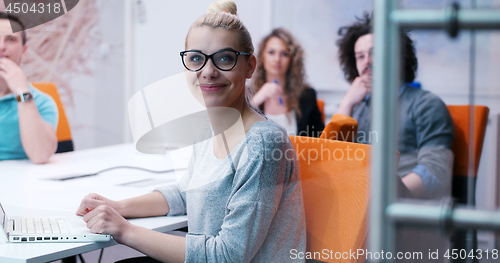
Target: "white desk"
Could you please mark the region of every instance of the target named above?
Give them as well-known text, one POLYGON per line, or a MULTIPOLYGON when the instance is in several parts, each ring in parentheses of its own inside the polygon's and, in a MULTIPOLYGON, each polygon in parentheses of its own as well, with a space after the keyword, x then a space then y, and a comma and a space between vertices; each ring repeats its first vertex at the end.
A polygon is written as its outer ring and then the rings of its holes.
MULTIPOLYGON (((93 173, 113 166, 135 166, 155 170, 167 170, 173 167, 166 155, 148 155, 137 152, 132 144, 125 144, 53 155, 48 164, 36 165, 27 160, 13 161, 0 161, 0 201, 4 207, 8 216, 76 216, 75 212, 81 200, 86 194, 94 192, 115 200, 137 196, 150 192, 158 186, 175 182, 175 173, 155 174, 137 170, 125 169, 112 170, 98 175, 64 181, 47 180, 47 178, 68 175, 76 173, 81 174, 93 173), (139 186, 132 183, 140 181, 145 183, 139 186), (121 185, 125 183, 133 184, 121 185)), ((0 244, 0 263, 17 262, 47 262, 114 245, 115 241, 99 243, 14 243, 0 244)), ((187 226, 187 217, 182 215, 177 217, 159 217, 128 220, 133 224, 163 232, 169 231, 187 226)))

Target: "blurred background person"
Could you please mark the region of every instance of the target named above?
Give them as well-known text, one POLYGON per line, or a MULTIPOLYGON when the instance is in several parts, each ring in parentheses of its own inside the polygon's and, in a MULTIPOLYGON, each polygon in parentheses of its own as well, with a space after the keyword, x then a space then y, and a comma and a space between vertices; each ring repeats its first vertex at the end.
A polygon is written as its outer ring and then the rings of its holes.
MULTIPOLYGON (((398 185, 398 197, 426 199, 438 199, 450 195, 453 163, 453 154, 451 150, 454 134, 453 121, 443 101, 437 96, 428 91, 408 85, 414 81, 418 65, 414 43, 405 32, 401 32, 401 75, 398 93, 397 130, 397 143, 400 154, 397 171, 398 185)), ((377 131, 372 131, 372 107, 371 103, 372 83, 372 73, 374 37, 372 29, 371 17, 366 12, 364 17, 348 26, 340 28, 339 33, 341 37, 338 41, 340 64, 346 80, 352 84, 340 104, 337 113, 351 116, 358 121, 358 131, 354 142, 363 143, 371 143, 378 138, 372 139, 370 133, 377 135, 377 131)), ((437 250, 444 251, 450 247, 448 239, 435 229, 416 228, 407 226, 398 226, 396 233, 396 246, 398 251, 409 251, 425 253, 430 250, 437 250)), ((404 262, 420 262, 422 259, 405 259, 404 262)))
MULTIPOLYGON (((437 199, 441 197, 450 195, 453 160, 453 154, 451 149, 454 133, 453 121, 443 101, 437 96, 428 91, 408 85, 414 81, 418 65, 415 48, 413 42, 406 33, 401 33, 402 61, 400 88, 398 92, 398 149, 400 157, 397 173, 403 184, 408 189, 400 189, 401 197, 412 197, 430 199, 437 199)), ((339 47, 339 60, 346 80, 352 84, 339 105, 337 113, 352 116, 358 123, 358 131, 354 142, 363 143, 372 143, 371 129, 372 119, 371 93, 372 89, 372 62, 373 38, 371 17, 367 14, 352 25, 340 28, 339 33, 341 38, 337 43, 339 47)))
POLYGON ((314 137, 318 137, 324 128, 324 124, 321 117, 321 113, 318 108, 316 100, 316 91, 305 82, 304 52, 301 46, 291 34, 289 31, 283 28, 275 29, 260 42, 257 57, 257 67, 253 82, 253 86, 255 93, 253 97, 253 101, 268 118, 276 122, 285 128, 289 135, 294 135, 314 137))
POLYGON ((27 51, 25 27, 19 19, 4 12, 0 12, 0 160, 24 159, 29 158, 33 163, 40 164, 48 162, 49 158, 57 151, 57 139, 56 132, 58 120, 58 112, 57 107, 53 99, 32 86, 27 80, 26 75, 20 65, 22 59, 27 51), (13 24, 23 30, 14 33, 12 28, 13 24))

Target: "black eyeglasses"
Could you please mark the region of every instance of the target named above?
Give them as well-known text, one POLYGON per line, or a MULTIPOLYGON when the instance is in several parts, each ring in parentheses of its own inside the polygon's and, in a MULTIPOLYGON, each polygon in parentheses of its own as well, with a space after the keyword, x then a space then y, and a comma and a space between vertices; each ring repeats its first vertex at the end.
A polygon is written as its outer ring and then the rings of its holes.
POLYGON ((224 71, 230 71, 236 66, 238 57, 240 55, 250 56, 252 54, 241 52, 239 52, 232 49, 223 49, 209 55, 197 50, 189 50, 180 52, 183 64, 186 69, 190 71, 198 71, 202 69, 207 63, 208 59, 212 59, 212 61, 217 69, 224 71))

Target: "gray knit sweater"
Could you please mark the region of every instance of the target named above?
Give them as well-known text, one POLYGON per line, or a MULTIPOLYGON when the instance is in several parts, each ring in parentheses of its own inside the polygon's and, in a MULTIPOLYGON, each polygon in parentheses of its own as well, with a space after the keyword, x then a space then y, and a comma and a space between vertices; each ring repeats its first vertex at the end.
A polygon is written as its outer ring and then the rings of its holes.
POLYGON ((226 159, 217 159, 213 153, 213 140, 209 139, 193 145, 193 153, 187 173, 178 184, 158 189, 165 197, 170 207, 169 215, 188 214, 188 224, 189 232, 186 237, 186 262, 292 262, 290 250, 305 251, 306 241, 306 234, 301 185, 299 179, 299 167, 294 148, 284 129, 270 120, 255 123, 226 159))

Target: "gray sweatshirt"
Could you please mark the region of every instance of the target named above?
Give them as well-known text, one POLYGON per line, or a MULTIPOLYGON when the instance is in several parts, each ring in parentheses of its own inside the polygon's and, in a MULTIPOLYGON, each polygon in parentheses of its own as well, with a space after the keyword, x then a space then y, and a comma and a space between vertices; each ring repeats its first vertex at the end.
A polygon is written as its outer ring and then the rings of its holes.
MULTIPOLYGON (((398 133, 398 149, 400 156, 397 174, 401 178, 413 171, 420 176, 425 186, 426 190, 424 198, 429 199, 438 199, 444 196, 449 196, 451 192, 451 178, 453 163, 453 154, 451 150, 454 134, 454 127, 452 118, 442 100, 431 92, 403 85, 400 90, 398 101, 398 117, 397 121, 398 133)), ((370 99, 366 100, 356 105, 353 109, 352 117, 358 121, 358 131, 356 135, 356 142, 365 143, 371 143, 378 139, 376 132, 371 130, 372 110, 370 99)))
POLYGON ((158 189, 165 197, 170 207, 169 215, 188 214, 188 224, 189 232, 186 237, 186 262, 297 262, 303 260, 292 260, 290 250, 305 251, 306 243, 306 231, 301 186, 299 175, 299 166, 294 148, 285 130, 274 122, 268 120, 255 123, 236 147, 225 159, 217 159, 213 152, 213 140, 209 139, 194 145, 193 152, 187 173, 178 184, 158 189))

